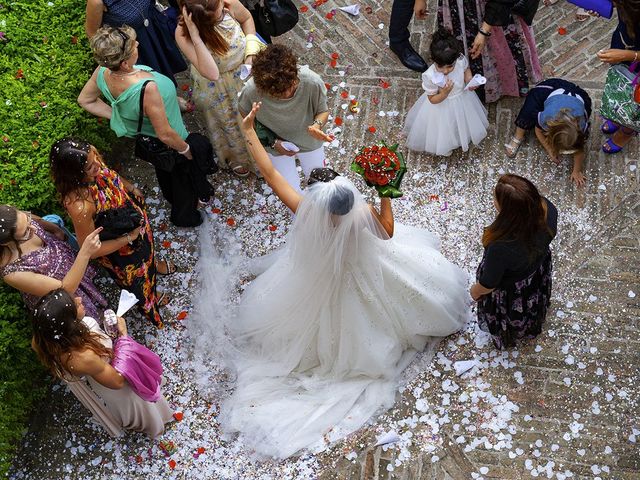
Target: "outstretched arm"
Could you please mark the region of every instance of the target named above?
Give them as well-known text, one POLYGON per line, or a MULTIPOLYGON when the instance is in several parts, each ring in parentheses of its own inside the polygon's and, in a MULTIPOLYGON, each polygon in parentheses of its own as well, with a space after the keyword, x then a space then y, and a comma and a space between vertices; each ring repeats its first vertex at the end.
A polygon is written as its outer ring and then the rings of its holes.
POLYGON ((242 120, 242 129, 246 144, 248 149, 265 180, 282 202, 295 213, 302 198, 302 197, 286 180, 274 167, 266 151, 258 139, 254 127, 254 122, 256 114, 260 108, 261 104, 254 102, 251 112, 242 120))

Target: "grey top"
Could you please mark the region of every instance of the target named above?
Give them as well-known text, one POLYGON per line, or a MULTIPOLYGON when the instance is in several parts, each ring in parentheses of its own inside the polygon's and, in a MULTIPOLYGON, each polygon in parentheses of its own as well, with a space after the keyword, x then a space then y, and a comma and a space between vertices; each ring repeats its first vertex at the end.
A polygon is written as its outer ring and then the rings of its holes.
MULTIPOLYGON (((253 102, 262 101, 262 106, 257 115, 257 120, 277 135, 279 139, 295 143, 303 153, 315 150, 321 147, 324 142, 311 137, 307 131, 307 127, 311 125, 317 114, 328 111, 326 87, 321 77, 306 66, 300 66, 298 76, 300 82, 293 97, 286 99, 278 99, 257 90, 253 78, 249 79, 242 90, 239 99, 239 108, 243 113, 247 113, 251 110, 253 102)), ((274 149, 266 148, 270 154, 279 155, 274 149)))

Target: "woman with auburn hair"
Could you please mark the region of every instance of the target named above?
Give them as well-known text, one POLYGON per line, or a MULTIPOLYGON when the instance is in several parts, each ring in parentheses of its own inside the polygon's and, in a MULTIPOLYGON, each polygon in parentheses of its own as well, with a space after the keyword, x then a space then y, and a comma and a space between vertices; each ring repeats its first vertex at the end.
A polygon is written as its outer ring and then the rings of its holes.
POLYGON ((123 354, 119 353, 118 344, 128 334, 125 320, 119 316, 117 326, 118 338, 113 340, 101 329, 95 319, 85 315, 85 310, 81 298, 72 296, 63 289, 57 289, 44 296, 36 306, 32 322, 33 326, 32 348, 44 366, 48 368, 53 376, 63 380, 78 399, 92 414, 94 419, 112 436, 122 435, 124 429, 144 432, 152 438, 163 433, 165 424, 172 420, 172 411, 163 395, 159 392, 156 402, 146 401, 134 392, 125 378, 112 365, 122 369, 123 362, 118 363, 123 354))
POLYGON ((549 246, 557 232, 557 209, 549 200, 541 196, 534 184, 527 179, 517 175, 505 174, 500 177, 494 191, 494 204, 499 214, 483 233, 482 241, 485 251, 477 272, 477 281, 470 289, 471 296, 477 303, 478 321, 481 328, 491 333, 496 348, 513 347, 518 339, 532 338, 540 334, 550 301, 552 282, 552 260, 549 246))
POLYGON ((241 117, 238 112, 238 95, 242 88, 241 68, 243 64, 251 64, 254 56, 264 46, 257 38, 253 20, 248 10, 237 0, 181 0, 182 12, 176 32, 176 42, 191 64, 191 74, 193 81, 193 101, 206 118, 208 134, 216 152, 220 166, 229 168, 238 176, 245 177, 255 168, 243 140, 240 130, 241 117))

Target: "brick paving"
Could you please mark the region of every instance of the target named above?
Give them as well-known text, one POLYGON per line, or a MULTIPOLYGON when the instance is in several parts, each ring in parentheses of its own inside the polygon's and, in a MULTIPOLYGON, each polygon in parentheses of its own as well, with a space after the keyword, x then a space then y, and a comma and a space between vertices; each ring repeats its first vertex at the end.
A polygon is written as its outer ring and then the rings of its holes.
MULTIPOLYGON (((477 340, 473 328, 444 341, 434 362, 410 382, 393 408, 366 427, 318 457, 321 480, 461 479, 582 478, 633 479, 640 478, 640 453, 634 435, 640 435, 638 322, 640 313, 640 201, 637 166, 640 150, 637 138, 621 154, 606 157, 598 148, 603 139, 594 120, 586 163, 587 187, 578 190, 569 181, 570 163, 567 159, 557 168, 531 137, 512 161, 503 154, 502 144, 509 138, 520 99, 504 99, 489 107, 491 125, 488 138, 465 154, 458 152, 446 159, 408 153, 407 190, 439 195, 438 205, 416 194, 394 204, 399 221, 423 225, 440 233, 447 256, 471 272, 481 255, 480 230, 491 218, 491 190, 499 174, 508 171, 528 176, 554 201, 560 212, 560 232, 553 245, 555 254, 554 297, 545 331, 540 337, 507 354, 499 354, 477 340), (455 375, 449 362, 477 358, 484 366, 462 378, 455 375), (387 447, 375 447, 376 436, 393 428, 403 440, 387 447), (503 424, 494 423, 499 415, 505 415, 503 424)), ((333 88, 330 95, 331 114, 346 119, 338 135, 340 145, 328 150, 328 158, 338 170, 346 171, 353 150, 378 138, 398 139, 404 115, 421 93, 419 75, 404 69, 386 46, 390 1, 363 1, 357 18, 338 11, 330 20, 325 15, 350 0, 335 0, 301 14, 299 26, 282 38, 333 88), (360 112, 350 118, 341 91, 346 91, 360 102, 360 112), (335 69, 329 65, 333 52, 340 55, 335 69), (376 136, 368 132, 369 125, 377 128, 376 136)), ((583 86, 592 96, 597 111, 606 68, 598 62, 594 52, 607 46, 615 22, 598 19, 575 22, 575 7, 562 1, 551 7, 541 7, 534 25, 545 74, 565 77, 583 86), (567 35, 558 35, 560 25, 567 29, 567 35)), ((41 452, 44 441, 32 430, 30 443, 16 460, 35 476, 51 458, 41 452)), ((425 53, 436 21, 433 13, 424 21, 412 22, 412 44, 425 53)), ((65 435, 45 411, 40 413, 32 429, 47 431, 46 436, 65 435)), ((141 165, 124 167, 129 175, 148 185, 148 171, 141 165)), ((50 461, 59 472, 61 463, 76 460, 63 453, 50 461)), ((252 179, 243 188, 260 191, 260 183, 252 179)), ((194 469, 176 478, 200 478, 194 469)), ((217 182, 235 182, 227 174, 220 174, 217 182)), ((192 128, 204 124, 191 116, 192 128)), ((67 398, 58 408, 79 408, 70 406, 67 398)), ((435 13, 435 1, 429 1, 429 11, 435 13)), ((236 472, 237 478, 254 478, 236 472)), ((59 473, 45 478, 63 478, 59 473)))

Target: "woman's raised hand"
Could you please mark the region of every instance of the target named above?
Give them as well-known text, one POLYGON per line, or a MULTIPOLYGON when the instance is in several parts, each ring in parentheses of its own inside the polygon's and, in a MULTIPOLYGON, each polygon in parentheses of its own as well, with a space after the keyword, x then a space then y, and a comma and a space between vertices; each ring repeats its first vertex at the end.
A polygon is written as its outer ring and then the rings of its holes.
POLYGON ((309 135, 318 140, 326 142, 332 142, 335 138, 325 133, 318 124, 315 123, 307 127, 307 132, 308 130, 309 135))
POLYGON ((86 237, 82 245, 78 254, 79 256, 81 255, 85 256, 90 259, 100 249, 101 245, 99 234, 103 229, 102 227, 98 227, 86 237))
POLYGON ((183 18, 191 39, 192 43, 196 43, 196 40, 200 38, 200 36, 198 28, 195 24, 192 19, 192 14, 187 10, 186 6, 183 6, 182 11, 182 18, 183 18))
POLYGON ((255 118, 257 114, 261 107, 261 102, 253 102, 252 108, 250 112, 243 118, 242 123, 242 127, 243 131, 249 131, 254 129, 254 124, 255 118))

